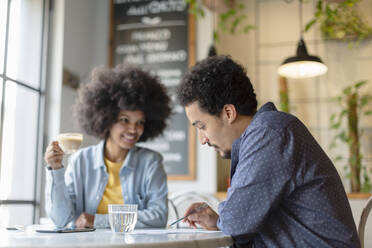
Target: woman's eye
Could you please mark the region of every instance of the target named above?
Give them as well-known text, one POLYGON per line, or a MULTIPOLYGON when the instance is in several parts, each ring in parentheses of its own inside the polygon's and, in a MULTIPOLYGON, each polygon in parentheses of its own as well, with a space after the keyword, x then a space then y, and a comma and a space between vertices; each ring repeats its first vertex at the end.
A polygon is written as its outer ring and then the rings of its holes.
POLYGON ((127 123, 129 121, 128 118, 122 117, 118 120, 121 122, 127 123))
POLYGON ((145 121, 141 121, 140 120, 139 125, 144 126, 145 125, 145 121))

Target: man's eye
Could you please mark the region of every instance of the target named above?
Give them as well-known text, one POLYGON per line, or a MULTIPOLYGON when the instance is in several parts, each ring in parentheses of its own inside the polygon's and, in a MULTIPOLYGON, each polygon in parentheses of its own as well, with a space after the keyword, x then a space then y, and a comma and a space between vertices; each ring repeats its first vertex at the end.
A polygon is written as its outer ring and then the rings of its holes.
POLYGON ((205 130, 205 125, 201 125, 197 126, 197 128, 201 130, 205 130))

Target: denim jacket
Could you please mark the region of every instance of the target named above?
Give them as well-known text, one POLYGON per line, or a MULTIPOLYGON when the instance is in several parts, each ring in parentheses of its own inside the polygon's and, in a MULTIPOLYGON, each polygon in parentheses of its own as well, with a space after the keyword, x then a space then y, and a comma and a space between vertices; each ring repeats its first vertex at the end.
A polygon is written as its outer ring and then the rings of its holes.
MULTIPOLYGON (((94 226, 97 228, 104 228, 109 227, 108 214, 96 214, 97 208, 100 202, 106 187, 109 178, 104 161, 104 141, 101 141, 99 144, 82 149, 72 155, 67 168, 63 168, 56 170, 46 170, 46 210, 47 214, 52 220, 57 227, 63 227, 70 223, 74 223, 81 213, 85 212, 89 214, 95 215, 94 226)), ((128 153, 120 170, 120 179, 123 195, 124 203, 133 204, 138 204, 138 218, 136 228, 159 227, 163 227, 166 225, 168 212, 167 195, 168 191, 166 176, 162 163, 162 158, 160 154, 145 148, 134 146, 128 153)))

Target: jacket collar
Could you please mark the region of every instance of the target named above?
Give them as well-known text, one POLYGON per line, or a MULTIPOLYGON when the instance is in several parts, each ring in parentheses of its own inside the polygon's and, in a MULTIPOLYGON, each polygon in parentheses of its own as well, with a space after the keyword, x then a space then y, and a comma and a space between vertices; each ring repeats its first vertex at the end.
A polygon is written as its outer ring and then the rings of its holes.
MULTIPOLYGON (((104 161, 104 150, 105 140, 102 140, 94 147, 95 159, 93 163, 94 163, 94 169, 97 169, 101 167, 106 167, 104 161)), ((133 169, 136 163, 136 159, 137 160, 134 155, 136 150, 139 148, 135 146, 129 150, 124 161, 123 160, 122 168, 127 167, 125 168, 133 169)))

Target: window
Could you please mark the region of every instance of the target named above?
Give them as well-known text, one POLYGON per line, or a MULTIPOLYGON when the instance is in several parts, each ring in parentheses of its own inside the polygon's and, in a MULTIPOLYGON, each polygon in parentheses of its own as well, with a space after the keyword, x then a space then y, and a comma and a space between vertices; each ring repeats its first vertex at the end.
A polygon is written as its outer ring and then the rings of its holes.
POLYGON ((47 0, 0 0, 0 129, 0 226, 19 224, 27 225, 37 222, 39 201, 37 191, 39 169, 41 161, 41 122, 43 115, 44 87, 43 76, 43 62, 45 65, 44 42, 46 35, 47 0))

